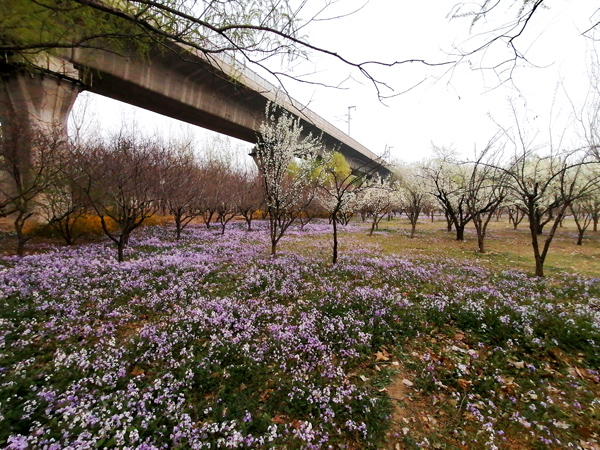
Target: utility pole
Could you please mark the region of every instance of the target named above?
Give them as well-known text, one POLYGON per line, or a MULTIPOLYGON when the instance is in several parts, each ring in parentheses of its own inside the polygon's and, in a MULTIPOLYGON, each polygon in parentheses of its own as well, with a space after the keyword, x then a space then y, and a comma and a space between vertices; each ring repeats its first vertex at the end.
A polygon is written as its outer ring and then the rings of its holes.
POLYGON ((350 131, 351 115, 351 111, 352 109, 356 110, 356 106, 349 106, 348 108, 348 112, 347 117, 348 117, 347 121, 348 125, 348 136, 350 136, 350 131))

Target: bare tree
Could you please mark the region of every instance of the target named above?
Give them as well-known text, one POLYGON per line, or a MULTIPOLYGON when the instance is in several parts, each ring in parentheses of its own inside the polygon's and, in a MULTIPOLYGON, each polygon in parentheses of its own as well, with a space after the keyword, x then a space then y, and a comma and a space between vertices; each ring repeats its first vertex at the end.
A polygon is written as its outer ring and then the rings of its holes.
POLYGON ((221 234, 224 234, 227 224, 236 216, 238 211, 236 203, 236 195, 238 187, 235 183, 236 179, 235 174, 231 168, 224 168, 224 169, 218 181, 217 187, 218 195, 218 199, 216 211, 217 215, 217 220, 221 226, 221 234))
MULTIPOLYGON (((214 221, 219 219, 219 211, 224 211, 222 202, 224 194, 226 196, 225 185, 225 181, 229 174, 231 169, 227 166, 226 162, 218 159, 211 158, 203 161, 201 167, 202 189, 203 193, 201 200, 202 219, 207 228, 210 229, 214 221)), ((226 207, 229 208, 229 200, 226 207)))
MULTIPOLYGON (((545 11, 552 7, 549 1, 542 0, 483 0, 467 2, 462 1, 455 4, 449 14, 450 19, 467 19, 471 21, 471 32, 476 31, 471 39, 466 40, 454 49, 459 62, 467 60, 473 65, 473 58, 480 57, 479 68, 492 72, 498 76, 501 82, 511 79, 513 72, 519 65, 530 64, 527 55, 531 42, 527 35, 533 24, 543 17, 545 11)), ((582 36, 594 39, 594 34, 600 24, 598 20, 598 7, 593 2, 589 2, 587 6, 589 13, 589 23, 581 23, 576 25, 582 36)))
POLYGON ((0 140, 0 216, 12 216, 14 228, 17 236, 17 255, 23 256, 27 242, 35 236, 35 232, 27 231, 26 226, 36 215, 43 200, 42 195, 54 181, 59 173, 60 162, 66 151, 66 145, 65 136, 62 129, 51 126, 44 132, 34 127, 27 126, 26 121, 17 117, 11 121, 2 125, 0 140))
POLYGON ((46 221, 47 225, 61 235, 67 245, 73 245, 77 239, 85 232, 78 227, 80 220, 89 210, 90 206, 86 195, 78 188, 77 181, 81 176, 81 166, 76 153, 70 148, 68 153, 58 162, 59 169, 52 178, 43 193, 43 200, 39 205, 39 213, 46 221))
POLYGON ((526 216, 526 212, 519 208, 518 204, 513 204, 508 207, 509 221, 513 226, 514 229, 516 230, 518 226, 526 216))
POLYGON ((508 190, 503 179, 505 176, 504 172, 498 168, 498 160, 503 151, 503 147, 494 149, 499 136, 494 136, 487 144, 485 148, 477 157, 473 164, 470 177, 466 188, 467 194, 467 207, 472 217, 472 220, 476 230, 478 242, 478 251, 485 254, 485 247, 484 243, 488 225, 491 219, 502 204, 507 196, 508 190))
POLYGON ((168 211, 174 217, 176 239, 180 239, 183 231, 191 221, 202 214, 201 202, 204 192, 204 187, 201 169, 189 147, 186 145, 173 148, 165 155, 163 163, 164 167, 162 181, 160 185, 161 195, 168 211))
POLYGON ((102 228, 107 237, 117 245, 118 254, 117 258, 121 263, 124 259, 124 249, 128 244, 132 232, 159 210, 161 197, 160 182, 162 175, 164 149, 158 144, 149 140, 142 140, 122 131, 107 142, 89 142, 79 146, 80 156, 83 162, 82 175, 78 181, 79 186, 86 194, 93 209, 100 219, 102 228))
POLYGON ((325 211, 319 199, 315 197, 316 193, 314 187, 308 186, 304 193, 305 199, 303 208, 297 219, 300 224, 300 230, 304 230, 305 226, 311 222, 316 218, 323 215, 325 211))
POLYGON ((236 172, 236 177, 234 182, 236 187, 234 200, 238 213, 245 219, 247 226, 247 231, 252 231, 252 221, 256 212, 260 210, 264 205, 264 198, 262 188, 262 184, 259 175, 253 171, 244 170, 236 172))
POLYGON ((568 206, 572 216, 578 230, 578 237, 576 243, 578 245, 583 245, 583 241, 584 235, 587 229, 593 220, 591 211, 588 199, 581 199, 568 206))
POLYGON ((267 121, 261 124, 258 135, 258 141, 253 154, 260 172, 269 224, 269 229, 271 244, 271 255, 275 255, 278 243, 292 223, 298 218, 308 201, 312 201, 312 196, 306 196, 307 186, 316 189, 317 183, 313 175, 317 164, 317 157, 323 148, 320 139, 309 135, 302 138, 302 128, 297 119, 275 104, 269 103, 266 108, 267 121))

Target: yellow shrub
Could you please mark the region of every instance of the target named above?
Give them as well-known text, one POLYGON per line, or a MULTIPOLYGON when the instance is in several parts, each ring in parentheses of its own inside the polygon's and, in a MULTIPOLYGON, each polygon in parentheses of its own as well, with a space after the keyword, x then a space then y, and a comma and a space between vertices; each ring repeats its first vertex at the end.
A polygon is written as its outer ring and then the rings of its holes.
POLYGON ((33 220, 31 221, 26 222, 23 228, 23 234, 28 235, 35 234, 39 234, 44 231, 43 230, 45 226, 45 225, 33 220))
POLYGON ((146 218, 142 224, 142 226, 149 226, 164 225, 170 222, 171 220, 170 216, 153 215, 147 219, 146 218))
MULTIPOLYGON (((75 222, 72 226, 74 236, 103 236, 104 234, 100 218, 94 214, 84 214, 76 218, 75 222)), ((60 231, 54 226, 48 226, 48 224, 31 220, 26 223, 23 231, 25 235, 36 235, 49 238, 61 238, 60 231)), ((169 217, 165 216, 152 216, 144 221, 142 225, 144 226, 163 225, 169 221, 169 217)), ((115 232, 118 228, 117 223, 109 217, 105 217, 105 221, 110 232, 115 232)))
MULTIPOLYGON (((78 217, 76 221, 75 220, 74 230, 76 234, 87 235, 104 235, 100 219, 97 215, 91 214, 83 214, 82 216, 78 217)), ((105 221, 107 225, 109 231, 115 231, 118 227, 116 223, 110 217, 105 217, 105 221)))

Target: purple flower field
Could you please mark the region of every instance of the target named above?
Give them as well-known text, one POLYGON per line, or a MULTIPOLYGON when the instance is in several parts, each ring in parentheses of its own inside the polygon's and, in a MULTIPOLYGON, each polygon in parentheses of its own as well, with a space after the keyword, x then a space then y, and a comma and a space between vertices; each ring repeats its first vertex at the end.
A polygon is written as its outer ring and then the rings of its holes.
MULTIPOLYGON (((268 237, 264 229, 248 233, 239 224, 222 235, 202 227, 191 228, 180 241, 173 240, 172 230, 160 227, 145 228, 133 237, 124 264, 116 262, 115 249, 105 242, 71 248, 48 248, 36 255, 0 258, 0 447, 14 449, 48 449, 285 448, 289 449, 430 448, 596 448, 600 413, 598 367, 600 360, 600 281, 572 276, 542 280, 514 271, 491 271, 460 260, 382 256, 372 249, 353 244, 334 267, 320 253, 311 251, 311 240, 331 231, 326 224, 308 225, 305 231, 294 230, 284 240, 298 251, 267 257, 268 237), (426 430, 417 419, 394 424, 394 409, 422 406, 429 415, 440 412, 440 402, 444 403, 444 428, 426 430), (412 379, 410 396, 395 403, 385 388, 398 377, 412 379), (514 436, 522 436, 523 447, 513 447, 514 436)), ((344 239, 365 231, 355 227, 346 229, 344 239)))

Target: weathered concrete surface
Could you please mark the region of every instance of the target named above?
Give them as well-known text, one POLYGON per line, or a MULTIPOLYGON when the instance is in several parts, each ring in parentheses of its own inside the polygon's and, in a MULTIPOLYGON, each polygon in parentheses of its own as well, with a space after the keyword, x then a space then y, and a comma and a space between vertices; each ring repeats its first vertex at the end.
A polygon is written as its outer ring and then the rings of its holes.
POLYGON ((41 130, 60 130, 66 132, 67 119, 78 94, 82 88, 82 84, 72 81, 78 79, 79 72, 72 64, 65 60, 45 55, 39 57, 37 63, 41 71, 34 73, 27 73, 16 70, 3 74, 0 84, 0 118, 6 130, 34 126, 41 130))
POLYGON ((14 197, 22 200, 37 189, 35 177, 35 160, 39 166, 42 159, 41 155, 48 155, 50 148, 57 149, 67 141, 67 117, 82 86, 76 80, 80 73, 66 60, 39 55, 37 63, 40 70, 34 73, 28 73, 17 70, 11 70, 1 74, 0 85, 0 119, 2 123, 2 140, 0 148, 6 166, 0 181, 0 196, 3 200, 14 197))

